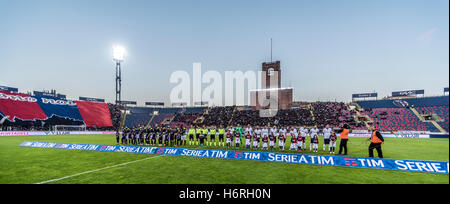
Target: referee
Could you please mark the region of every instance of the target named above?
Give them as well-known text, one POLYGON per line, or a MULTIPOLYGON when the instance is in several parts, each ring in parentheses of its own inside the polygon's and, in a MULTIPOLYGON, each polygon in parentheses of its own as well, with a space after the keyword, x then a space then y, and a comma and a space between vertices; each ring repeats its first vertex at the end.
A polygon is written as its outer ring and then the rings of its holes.
POLYGON ((382 148, 381 147, 383 143, 384 145, 384 139, 383 137, 377 129, 373 126, 371 128, 372 134, 370 138, 368 140, 372 141, 369 147, 369 157, 373 158, 374 157, 373 152, 374 148, 375 150, 376 148, 378 155, 379 158, 383 158, 382 148))

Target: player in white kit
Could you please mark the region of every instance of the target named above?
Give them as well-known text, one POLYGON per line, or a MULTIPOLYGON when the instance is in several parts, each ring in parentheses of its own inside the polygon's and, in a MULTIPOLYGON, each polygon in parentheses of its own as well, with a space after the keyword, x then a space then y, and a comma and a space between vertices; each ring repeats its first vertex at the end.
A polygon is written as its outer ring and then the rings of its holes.
MULTIPOLYGON (((323 152, 325 152, 326 146, 327 144, 328 146, 330 142, 330 138, 332 131, 332 130, 329 125, 325 125, 327 126, 322 130, 323 132, 324 141, 323 148, 323 152)), ((330 151, 330 147, 329 145, 328 151, 330 151)))
POLYGON ((264 125, 264 128, 262 128, 261 133, 262 137, 268 137, 269 135, 269 130, 266 125, 265 127, 264 125))
POLYGON ((302 147, 302 149, 306 149, 306 138, 308 134, 309 131, 308 130, 306 127, 306 126, 302 127, 300 129, 301 136, 302 138, 301 143, 304 145, 299 147, 302 147))
POLYGON ((291 138, 291 145, 290 149, 292 150, 294 149, 292 148, 297 149, 298 141, 298 132, 296 128, 294 127, 290 127, 289 131, 291 138), (295 144, 292 143, 295 142, 295 144), (294 137, 294 141, 293 139, 294 137))
POLYGON ((300 134, 301 133, 299 129, 298 131, 296 127, 295 130, 296 133, 293 134, 297 136, 296 142, 297 140, 297 145, 296 145, 298 150, 301 151, 302 147, 302 143, 301 140, 302 138, 300 134))
POLYGON ((254 130, 254 134, 256 134, 257 138, 260 139, 261 137, 261 129, 258 125, 254 130))
POLYGON ((286 128, 287 127, 284 127, 280 129, 279 132, 280 136, 281 134, 284 135, 286 138, 286 133, 288 132, 286 128))
POLYGON ((270 129, 270 134, 276 136, 274 137, 278 138, 279 134, 278 128, 275 126, 274 127, 270 129))
POLYGON ((250 125, 250 124, 244 129, 244 133, 246 136, 248 132, 250 135, 251 136, 253 136, 253 129, 250 125))
POLYGON ((291 127, 290 133, 291 139, 290 150, 294 150, 293 151, 297 150, 298 138, 298 133, 295 128, 293 128, 291 127))

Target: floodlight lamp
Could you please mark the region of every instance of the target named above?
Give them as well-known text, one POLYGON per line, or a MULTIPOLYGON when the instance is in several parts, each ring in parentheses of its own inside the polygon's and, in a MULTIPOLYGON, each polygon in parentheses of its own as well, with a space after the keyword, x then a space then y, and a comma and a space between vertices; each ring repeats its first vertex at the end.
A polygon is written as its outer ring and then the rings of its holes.
POLYGON ((121 46, 114 46, 113 49, 113 59, 116 61, 123 61, 124 59, 125 52, 125 48, 121 46))

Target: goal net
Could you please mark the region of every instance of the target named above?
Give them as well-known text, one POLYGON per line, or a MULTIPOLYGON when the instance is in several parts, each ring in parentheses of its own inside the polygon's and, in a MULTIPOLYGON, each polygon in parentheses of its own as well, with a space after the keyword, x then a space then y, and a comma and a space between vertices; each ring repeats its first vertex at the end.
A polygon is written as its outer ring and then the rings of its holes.
POLYGON ((57 132, 58 131, 86 131, 86 126, 84 125, 57 125, 53 126, 53 131, 57 132))

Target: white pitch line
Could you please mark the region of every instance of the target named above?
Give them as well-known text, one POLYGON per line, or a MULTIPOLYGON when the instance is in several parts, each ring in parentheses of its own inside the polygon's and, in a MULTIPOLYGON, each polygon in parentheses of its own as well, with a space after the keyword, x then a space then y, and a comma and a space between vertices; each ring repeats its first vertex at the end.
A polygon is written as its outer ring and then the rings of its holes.
POLYGON ((102 168, 88 171, 80 173, 55 179, 45 181, 37 183, 34 184, 42 184, 49 183, 62 180, 65 179, 78 176, 81 175, 86 174, 103 170, 120 166, 124 166, 125 165, 142 161, 150 159, 160 157, 165 155, 159 155, 157 156, 149 157, 144 159, 132 161, 115 165, 102 168))

